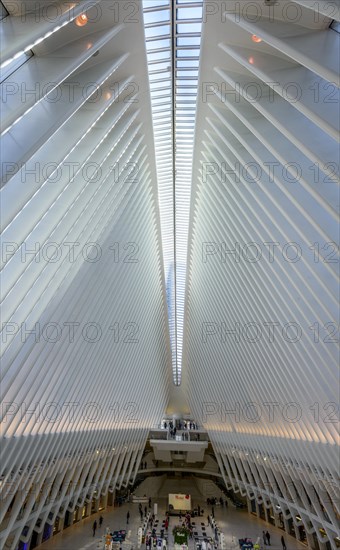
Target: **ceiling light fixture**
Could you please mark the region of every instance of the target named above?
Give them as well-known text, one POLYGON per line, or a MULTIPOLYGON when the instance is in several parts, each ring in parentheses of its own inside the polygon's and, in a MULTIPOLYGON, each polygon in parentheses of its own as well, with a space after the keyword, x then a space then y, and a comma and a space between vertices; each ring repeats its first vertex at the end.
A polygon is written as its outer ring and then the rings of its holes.
POLYGON ((251 37, 253 42, 256 43, 261 43, 262 41, 262 39, 256 35, 254 34, 253 33, 252 37, 251 37))
POLYGON ((75 24, 80 27, 85 26, 88 22, 88 18, 86 14, 84 13, 82 14, 80 14, 75 20, 75 24))

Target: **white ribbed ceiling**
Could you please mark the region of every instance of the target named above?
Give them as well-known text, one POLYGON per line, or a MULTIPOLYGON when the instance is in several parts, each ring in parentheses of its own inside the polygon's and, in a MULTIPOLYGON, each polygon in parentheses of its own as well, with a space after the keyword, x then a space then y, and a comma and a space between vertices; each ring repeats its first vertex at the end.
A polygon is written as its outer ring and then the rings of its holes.
POLYGON ((299 528, 302 524, 308 533, 335 547, 336 527, 339 456, 338 406, 339 396, 339 142, 339 35, 331 19, 339 19, 339 3, 275 2, 270 7, 259 1, 221 3, 221 11, 214 2, 203 26, 199 88, 201 95, 198 108, 194 155, 183 361, 183 382, 189 395, 190 410, 207 428, 228 487, 240 492, 267 509, 283 511, 284 520, 299 528))
POLYGON ((339 514, 338 492, 339 286, 338 226, 339 206, 339 0, 239 1, 95 0, 74 3, 20 0, 0 3, 2 59, 1 165, 2 451, 0 482, 2 500, 0 546, 13 550, 67 517, 135 481, 150 427, 157 426, 165 410, 187 410, 186 398, 195 421, 207 429, 226 485, 276 516, 280 511, 286 532, 293 526, 335 549, 339 514))

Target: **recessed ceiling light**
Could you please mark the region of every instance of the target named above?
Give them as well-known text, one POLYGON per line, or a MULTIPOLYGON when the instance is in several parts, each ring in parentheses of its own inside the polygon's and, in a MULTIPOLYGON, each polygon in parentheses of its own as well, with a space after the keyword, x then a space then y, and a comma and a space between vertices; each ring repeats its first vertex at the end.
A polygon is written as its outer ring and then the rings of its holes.
POLYGON ((84 13, 82 14, 80 14, 75 20, 75 24, 80 27, 85 26, 88 22, 88 18, 86 14, 84 13))

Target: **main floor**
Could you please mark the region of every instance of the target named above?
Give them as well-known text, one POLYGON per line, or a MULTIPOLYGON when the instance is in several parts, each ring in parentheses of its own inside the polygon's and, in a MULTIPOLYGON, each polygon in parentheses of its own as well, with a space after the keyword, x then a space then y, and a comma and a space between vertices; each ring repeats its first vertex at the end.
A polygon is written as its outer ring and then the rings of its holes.
MULTIPOLYGON (((141 521, 137 503, 126 503, 117 507, 110 507, 106 510, 93 515, 65 530, 61 533, 56 535, 41 546, 42 550, 92 550, 104 548, 103 536, 107 527, 112 531, 124 529, 128 532, 126 539, 122 546, 123 550, 137 549, 137 531, 141 525, 141 521), (102 526, 97 528, 95 536, 93 536, 92 527, 95 519, 99 523, 100 514, 104 518, 102 526), (127 512, 131 514, 127 525, 127 512)), ((224 549, 233 550, 239 549, 238 538, 251 538, 254 543, 259 536, 262 549, 263 548, 262 531, 268 529, 271 536, 271 545, 265 550, 282 550, 281 542, 282 530, 270 525, 250 514, 245 510, 235 508, 230 502, 228 507, 214 506, 214 516, 219 529, 223 533, 225 538, 224 549)), ((207 506, 205 501, 195 501, 195 506, 199 504, 204 511, 204 516, 193 518, 198 534, 202 533, 203 523, 207 537, 213 537, 213 529, 209 526, 207 517, 211 512, 211 506, 207 506)), ((152 497, 152 505, 157 501, 159 524, 164 520, 167 507, 167 499, 163 497, 159 499, 152 497)), ((306 546, 302 544, 292 537, 284 533, 287 550, 305 550, 306 546)), ((169 536, 167 549, 174 549, 172 530, 179 522, 177 517, 171 517, 168 532, 169 536)), ((195 550, 194 540, 189 540, 189 550, 195 550)), ((145 549, 145 543, 140 548, 145 549)))

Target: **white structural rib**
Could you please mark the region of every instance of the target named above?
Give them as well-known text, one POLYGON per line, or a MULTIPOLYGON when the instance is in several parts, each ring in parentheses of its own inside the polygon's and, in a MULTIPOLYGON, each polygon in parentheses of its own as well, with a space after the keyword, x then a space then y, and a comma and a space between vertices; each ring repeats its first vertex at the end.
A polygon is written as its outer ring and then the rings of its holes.
POLYGON ((338 93, 339 35, 330 25, 338 16, 338 2, 227 2, 222 13, 214 6, 206 7, 206 21, 203 27, 199 88, 202 94, 198 105, 193 172, 193 192, 189 244, 183 367, 183 381, 190 397, 190 409, 208 430, 227 487, 247 497, 249 509, 298 537, 305 532, 309 546, 315 547, 315 540, 334 549, 338 546, 338 468, 339 308, 339 256, 338 252, 339 180, 339 97, 338 93))
POLYGON ((3 111, 1 148, 3 176, 1 194, 2 223, 1 294, 2 321, 1 398, 2 425, 0 486, 2 507, 1 512, 0 548, 16 549, 41 541, 54 531, 106 504, 118 488, 128 487, 135 479, 150 426, 157 425, 167 403, 170 382, 171 360, 155 168, 153 135, 147 130, 151 119, 142 18, 128 22, 131 3, 104 1, 75 3, 72 18, 68 12, 59 12, 54 4, 55 21, 43 19, 49 2, 17 3, 22 12, 16 16, 15 3, 8 2, 9 13, 0 23, 5 47, 5 60, 18 59, 21 49, 30 46, 33 55, 23 64, 6 64, 14 70, 2 82, 3 111))

